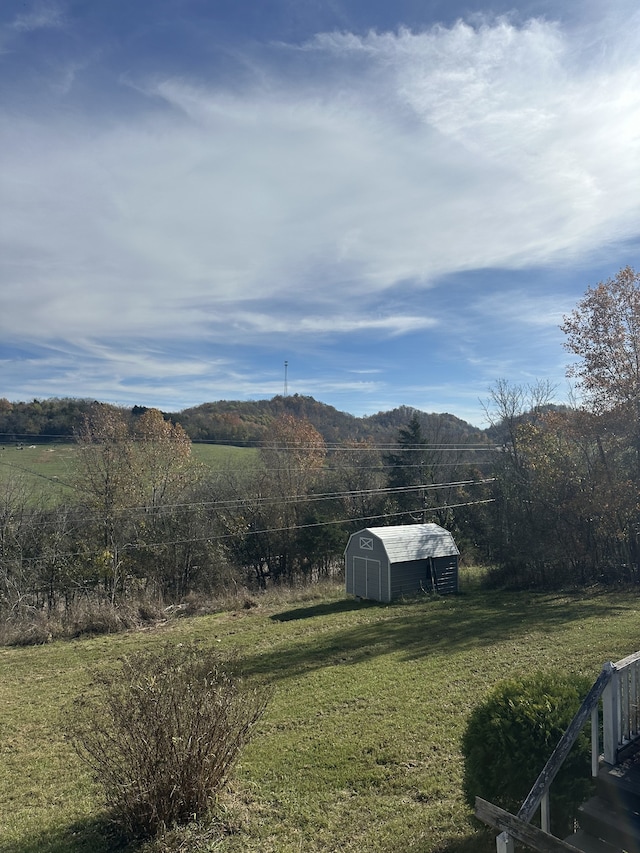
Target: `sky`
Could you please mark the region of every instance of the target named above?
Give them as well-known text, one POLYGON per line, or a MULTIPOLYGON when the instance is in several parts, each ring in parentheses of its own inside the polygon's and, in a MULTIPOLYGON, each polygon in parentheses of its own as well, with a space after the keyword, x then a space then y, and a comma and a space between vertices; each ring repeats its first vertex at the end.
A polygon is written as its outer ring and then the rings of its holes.
POLYGON ((565 373, 572 360, 559 325, 588 289, 628 265, 638 268, 640 243, 640 8, 635 0, 533 0, 529 2, 422 0, 4 0, 0 5, 0 396, 13 401, 74 396, 176 412, 208 401, 267 399, 279 393, 308 395, 359 417, 405 405, 429 412, 448 412, 481 427, 487 425, 484 410, 496 381, 525 387, 542 380, 554 385, 559 403, 573 394, 565 373))

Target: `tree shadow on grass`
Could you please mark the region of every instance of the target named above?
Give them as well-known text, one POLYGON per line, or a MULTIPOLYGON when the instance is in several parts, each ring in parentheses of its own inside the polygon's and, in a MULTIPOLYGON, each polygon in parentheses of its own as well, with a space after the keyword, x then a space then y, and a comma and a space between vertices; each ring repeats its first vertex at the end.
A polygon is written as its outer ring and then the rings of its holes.
MULTIPOLYGON (((470 829, 464 836, 457 836, 445 841, 434 848, 432 839, 426 838, 419 839, 412 843, 403 842, 402 853, 495 853, 496 846, 495 837, 496 833, 491 829, 478 823, 477 830, 470 829)), ((387 853, 396 853, 397 848, 393 847, 387 853)))
MULTIPOLYGON (((491 830, 485 828, 460 838, 453 839, 437 849, 437 853, 494 853, 496 848, 495 833, 491 830)), ((410 848, 405 853, 420 853, 420 847, 410 848)))
POLYGON ((361 610, 368 607, 375 608, 387 606, 377 601, 362 601, 355 599, 348 599, 346 598, 326 603, 301 607, 275 614, 270 617, 272 621, 283 622, 294 621, 312 618, 322 616, 329 616, 335 614, 361 610))
POLYGON ((151 837, 132 838, 119 829, 117 825, 104 814, 97 818, 88 818, 66 826, 55 827, 43 832, 39 835, 16 842, 12 845, 0 847, 1 853, 141 853, 145 851, 161 851, 165 853, 216 848, 221 838, 228 834, 228 826, 213 813, 210 821, 205 818, 194 823, 181 824, 151 837))
POLYGON ((243 658, 243 670, 247 675, 268 673, 272 678, 283 679, 326 666, 347 663, 356 664, 382 654, 401 652, 405 660, 417 660, 437 653, 479 650, 503 641, 530 642, 529 635, 533 632, 553 633, 572 622, 596 618, 604 620, 626 610, 606 597, 594 596, 494 592, 416 600, 386 604, 350 601, 301 608, 274 615, 272 619, 284 622, 317 617, 322 629, 278 648, 243 658), (351 612, 355 614, 363 608, 371 609, 373 618, 362 620, 355 619, 345 628, 343 619, 332 631, 331 618, 351 612))
POLYGON ((53 828, 37 836, 18 841, 1 848, 4 853, 136 853, 142 844, 126 838, 106 818, 82 820, 67 826, 53 828))

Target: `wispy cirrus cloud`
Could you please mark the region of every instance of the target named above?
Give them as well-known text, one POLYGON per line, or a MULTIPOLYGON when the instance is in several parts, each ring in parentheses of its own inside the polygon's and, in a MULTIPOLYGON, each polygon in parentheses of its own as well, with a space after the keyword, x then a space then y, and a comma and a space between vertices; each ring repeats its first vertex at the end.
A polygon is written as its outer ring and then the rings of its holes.
MULTIPOLYGON (((621 20, 610 17, 604 35, 591 23, 571 26, 538 18, 518 23, 507 18, 365 34, 325 32, 301 44, 273 44, 246 52, 242 75, 217 76, 201 67, 180 75, 163 68, 159 53, 144 71, 100 66, 100 50, 58 64, 70 70, 55 92, 61 111, 41 104, 0 109, 0 188, 7 213, 0 227, 0 333, 5 340, 48 344, 62 340, 104 343, 95 360, 118 375, 115 340, 134 335, 147 343, 215 338, 220 346, 312 339, 343 340, 376 335, 387 340, 443 328, 455 309, 461 313, 457 328, 471 336, 478 316, 487 324, 525 322, 540 335, 555 327, 573 295, 520 294, 516 286, 493 287, 490 275, 477 281, 479 293, 460 304, 442 286, 454 276, 491 269, 523 270, 584 263, 638 235, 640 218, 640 59, 629 32, 640 33, 637 15, 626 19, 622 40, 612 48, 621 20), (73 96, 79 87, 89 94, 110 75, 108 110, 99 98, 73 96)), ((12 18, 14 33, 69 26, 64 6, 44 3, 12 18)), ((153 377, 163 357, 138 355, 141 371, 153 377)), ((184 366, 184 375, 199 373, 192 363, 184 366)))
POLYGON ((302 65, 309 49, 316 55, 313 77, 293 83, 272 65, 266 67, 268 83, 231 92, 212 85, 171 79, 145 87, 149 98, 162 98, 167 112, 147 111, 105 124, 93 116, 41 117, 18 118, 0 139, 4 153, 3 188, 13 213, 3 239, 11 276, 28 270, 28 283, 47 303, 47 313, 64 324, 55 307, 80 289, 87 295, 85 324, 123 313, 162 323, 163 312, 176 313, 175 294, 181 294, 179 313, 188 321, 188 299, 237 302, 292 292, 301 304, 312 289, 315 298, 383 292, 409 279, 429 284, 446 273, 492 266, 522 267, 580 255, 636 232, 640 211, 639 191, 640 60, 626 55, 594 77, 588 66, 574 64, 569 43, 556 25, 538 21, 518 29, 505 21, 475 29, 465 24, 418 33, 404 31, 360 37, 335 34, 320 36, 294 60, 302 65), (34 262, 46 267, 46 284, 34 262))
POLYGON ((573 300, 568 296, 564 297, 551 293, 528 292, 515 288, 506 293, 491 293, 475 300, 471 309, 486 322, 490 319, 497 320, 504 327, 516 327, 518 335, 527 327, 542 329, 558 328, 563 321, 563 317, 573 308, 573 300))
POLYGON ((276 317, 267 313, 263 314, 240 312, 234 314, 234 319, 237 324, 247 331, 269 334, 286 334, 291 337, 304 336, 310 333, 321 335, 338 335, 362 332, 379 332, 393 337, 434 327, 438 323, 434 318, 403 315, 364 316, 356 309, 352 314, 320 314, 316 316, 307 316, 297 317, 293 315, 276 317))
POLYGON ((63 4, 51 2, 39 2, 34 4, 27 10, 15 16, 8 26, 18 32, 31 32, 40 29, 60 28, 64 25, 65 19, 65 13, 63 4))

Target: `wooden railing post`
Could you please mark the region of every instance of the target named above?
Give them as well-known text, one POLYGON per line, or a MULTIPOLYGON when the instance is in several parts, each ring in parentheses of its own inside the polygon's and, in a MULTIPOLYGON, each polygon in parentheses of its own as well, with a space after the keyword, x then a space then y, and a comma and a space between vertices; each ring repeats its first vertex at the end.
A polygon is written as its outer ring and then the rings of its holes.
MULTIPOLYGON (((523 844, 526 849, 538 851, 542 853, 576 853, 576 847, 564 841, 546 833, 534 826, 521 820, 508 812, 477 797, 476 801, 476 815, 487 824, 499 829, 498 844, 512 845, 516 842, 523 844)), ((513 846, 497 846, 500 853, 504 851, 512 852, 513 846)))
POLYGON ((496 838, 496 849, 497 853, 514 853, 515 849, 514 841, 506 831, 502 831, 496 838))
POLYGON ((638 712, 638 701, 640 694, 640 677, 639 668, 640 664, 637 660, 631 667, 630 678, 630 703, 629 707, 630 727, 630 737, 633 739, 638 736, 640 728, 640 722, 638 712))
POLYGON ((598 704, 592 709, 591 722, 591 746, 592 768, 592 777, 597 778, 599 771, 599 759, 600 753, 599 730, 599 713, 598 704))
POLYGON ((550 815, 549 794, 549 790, 547 789, 542 797, 540 805, 541 811, 541 829, 548 834, 550 834, 550 815))
POLYGON ((618 671, 614 669, 611 679, 603 693, 603 749, 605 762, 615 766, 617 756, 618 745, 620 741, 620 710, 619 689, 620 675, 618 671))

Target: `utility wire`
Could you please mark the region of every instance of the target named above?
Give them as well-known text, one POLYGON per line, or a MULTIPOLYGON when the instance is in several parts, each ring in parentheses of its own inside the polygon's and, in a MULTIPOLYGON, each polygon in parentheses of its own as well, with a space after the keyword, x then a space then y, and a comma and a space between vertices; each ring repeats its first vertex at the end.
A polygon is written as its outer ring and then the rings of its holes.
MULTIPOLYGON (((105 509, 89 511, 83 507, 65 507, 69 514, 78 516, 83 520, 95 519, 102 520, 107 514, 110 519, 129 517, 133 514, 140 514, 144 516, 157 515, 178 510, 201 508, 211 508, 221 510, 239 510, 244 508, 265 507, 271 505, 290 505, 379 496, 392 496, 397 494, 444 490, 493 483, 497 478, 485 478, 480 480, 470 480, 392 487, 385 487, 335 492, 282 495, 255 496, 227 499, 217 499, 205 501, 153 505, 149 504, 120 507, 110 512, 105 509)), ((54 521, 33 522, 42 527, 56 522, 54 521)))
MULTIPOLYGON (((154 543, 125 543, 117 548, 121 551, 132 550, 138 550, 146 548, 163 548, 179 545, 185 545, 206 542, 219 542, 241 536, 261 535, 296 531, 299 530, 383 519, 411 515, 412 511, 405 510, 397 512, 303 524, 276 528, 268 528, 257 530, 245 529, 224 534, 154 543)), ((426 508, 423 512, 434 513, 449 509, 482 504, 493 503, 495 499, 485 499, 476 501, 426 508)), ((57 553, 53 555, 56 559, 96 556, 109 549, 101 548, 99 549, 70 553, 57 553)), ((44 561, 51 558, 43 557, 24 557, 21 561, 33 563, 44 561)))
MULTIPOLYGON (((460 441, 454 442, 428 442, 417 444, 403 445, 393 442, 370 443, 365 440, 334 442, 326 441, 320 444, 308 444, 292 445, 270 443, 257 439, 244 442, 236 442, 229 440, 205 439, 190 439, 191 445, 209 445, 242 449, 259 449, 277 452, 301 451, 358 452, 381 451, 399 453, 420 450, 479 450, 488 451, 501 450, 502 446, 492 442, 475 441, 471 442, 460 441)), ((34 433, 0 432, 0 441, 5 439, 11 442, 32 439, 42 445, 49 445, 53 443, 52 439, 65 443, 77 443, 77 437, 73 435, 52 433, 34 433)), ((134 443, 147 441, 144 436, 127 436, 126 441, 134 443)))

